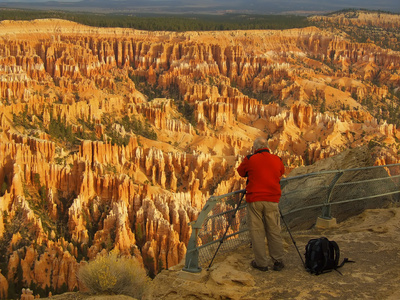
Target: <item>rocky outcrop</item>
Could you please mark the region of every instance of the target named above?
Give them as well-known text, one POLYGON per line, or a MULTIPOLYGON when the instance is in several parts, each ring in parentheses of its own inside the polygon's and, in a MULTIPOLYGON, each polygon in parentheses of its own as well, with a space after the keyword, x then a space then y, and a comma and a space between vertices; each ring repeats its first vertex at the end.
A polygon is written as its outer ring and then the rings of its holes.
POLYGON ((338 23, 341 25, 374 26, 388 28, 398 28, 400 25, 400 19, 399 15, 382 12, 378 13, 370 11, 353 11, 349 10, 351 11, 333 14, 332 16, 314 16, 310 18, 314 20, 334 23, 338 23))
POLYGON ((1 274, 0 275, 0 298, 2 299, 6 299, 8 296, 8 282, 6 278, 1 274))
MULTIPOLYGON (((400 37, 396 30, 400 23, 400 19, 399 15, 380 11, 373 11, 349 9, 322 16, 312 16, 307 18, 311 23, 330 31, 333 27, 336 32, 344 31, 354 39, 369 43, 374 44, 383 48, 387 48, 399 51, 399 39, 400 37), (388 39, 382 39, 382 36, 388 36, 388 39)), ((362 55, 362 50, 357 52, 362 55)))

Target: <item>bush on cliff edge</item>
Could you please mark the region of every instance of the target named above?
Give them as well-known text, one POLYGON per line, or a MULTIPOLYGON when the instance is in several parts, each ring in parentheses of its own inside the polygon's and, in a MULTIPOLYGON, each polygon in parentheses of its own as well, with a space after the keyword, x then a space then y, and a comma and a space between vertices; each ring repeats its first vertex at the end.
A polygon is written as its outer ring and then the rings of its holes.
POLYGON ((87 288, 90 293, 99 294, 121 294, 140 299, 146 287, 149 283, 149 279, 144 269, 143 269, 135 258, 131 258, 118 256, 115 252, 111 252, 105 256, 99 256, 94 260, 79 269, 78 276, 81 283, 87 288))

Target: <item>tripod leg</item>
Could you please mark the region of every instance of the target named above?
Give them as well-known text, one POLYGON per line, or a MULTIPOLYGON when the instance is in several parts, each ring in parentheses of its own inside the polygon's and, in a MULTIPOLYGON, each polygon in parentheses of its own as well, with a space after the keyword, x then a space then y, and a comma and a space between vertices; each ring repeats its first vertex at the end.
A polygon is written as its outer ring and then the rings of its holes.
MULTIPOLYGON (((208 269, 210 268, 216 256, 216 255, 220 248, 225 238, 229 228, 231 224, 231 222, 228 222, 226 229, 223 236, 220 240, 220 242, 208 267, 208 269)), ((232 219, 235 218, 237 212, 240 206, 245 194, 245 192, 244 192, 241 197, 239 203, 238 203, 232 216, 232 219)))
POLYGON ((284 218, 282 213, 281 210, 279 210, 282 220, 284 223, 287 229, 293 243, 302 262, 303 266, 305 266, 305 263, 299 251, 295 241, 284 218))

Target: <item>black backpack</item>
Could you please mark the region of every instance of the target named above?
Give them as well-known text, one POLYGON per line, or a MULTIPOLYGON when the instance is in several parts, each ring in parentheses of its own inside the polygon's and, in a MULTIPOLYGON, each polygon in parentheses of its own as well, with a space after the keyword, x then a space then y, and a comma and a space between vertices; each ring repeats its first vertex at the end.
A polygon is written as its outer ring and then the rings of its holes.
POLYGON ((312 274, 316 274, 317 275, 334 270, 338 271, 341 274, 337 269, 343 266, 347 262, 354 262, 345 257, 341 264, 339 264, 340 252, 338 244, 334 241, 330 241, 325 237, 315 239, 311 239, 305 247, 306 251, 305 256, 305 266, 306 270, 312 274))

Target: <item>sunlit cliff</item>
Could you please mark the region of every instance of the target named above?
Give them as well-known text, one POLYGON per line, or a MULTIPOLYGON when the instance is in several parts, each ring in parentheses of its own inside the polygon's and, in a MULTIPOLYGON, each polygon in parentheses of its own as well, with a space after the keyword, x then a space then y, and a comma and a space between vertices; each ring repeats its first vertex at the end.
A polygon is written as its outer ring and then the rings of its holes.
POLYGON ((373 44, 352 42, 345 33, 339 34, 313 27, 280 31, 150 32, 119 28, 93 28, 66 21, 52 19, 27 22, 2 21, 0 27, 0 282, 5 294, 12 290, 19 294, 22 287, 30 287, 40 294, 57 293, 79 289, 76 272, 80 266, 100 253, 118 249, 122 254, 136 256, 151 275, 177 264, 184 258, 191 231, 190 222, 195 220, 210 195, 227 193, 244 187, 244 183, 235 170, 257 136, 268 137, 271 151, 283 158, 289 176, 294 168, 334 156, 346 149, 369 144, 376 165, 400 162, 398 129, 400 85, 400 52, 373 44))

